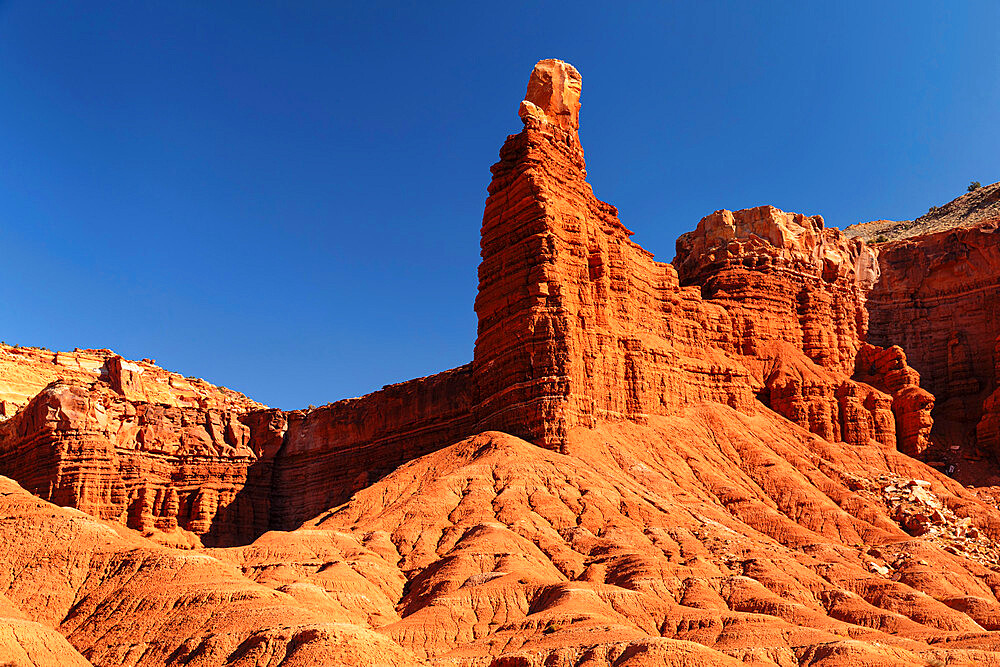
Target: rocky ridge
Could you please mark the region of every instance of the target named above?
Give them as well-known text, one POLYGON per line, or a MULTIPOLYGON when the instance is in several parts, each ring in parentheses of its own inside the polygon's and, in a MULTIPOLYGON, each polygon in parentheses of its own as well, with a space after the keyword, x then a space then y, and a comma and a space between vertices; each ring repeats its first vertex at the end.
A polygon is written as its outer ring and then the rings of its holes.
POLYGON ((65 382, 73 381, 88 385, 100 380, 130 400, 152 402, 173 407, 192 407, 231 411, 247 411, 266 407, 242 394, 223 387, 218 387, 198 378, 186 377, 157 367, 154 360, 129 361, 107 349, 78 349, 71 352, 55 352, 42 348, 16 346, 0 342, 0 419, 10 417, 49 384, 57 380, 65 382))
POLYGON ((844 234, 873 242, 896 241, 961 228, 969 228, 988 220, 1000 218, 1000 181, 971 191, 942 206, 932 206, 926 214, 912 221, 899 221, 881 220, 847 226, 844 234))

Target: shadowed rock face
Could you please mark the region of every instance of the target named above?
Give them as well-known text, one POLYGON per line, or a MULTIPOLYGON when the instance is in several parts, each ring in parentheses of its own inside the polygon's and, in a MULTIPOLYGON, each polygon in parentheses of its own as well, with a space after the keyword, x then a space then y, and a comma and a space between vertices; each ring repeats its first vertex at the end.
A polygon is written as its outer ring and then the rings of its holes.
POLYGON ((934 428, 931 435, 937 446, 927 455, 953 466, 961 479, 969 482, 999 484, 995 466, 982 464, 981 459, 993 459, 1000 451, 1000 442, 997 438, 996 392, 1000 386, 997 370, 997 351, 1000 338, 1000 218, 879 246, 881 278, 871 291, 867 306, 870 313, 870 339, 879 345, 896 344, 905 349, 908 361, 920 374, 922 385, 934 395, 934 428))
POLYGON ((991 326, 970 295, 988 290, 995 245, 983 229, 952 241, 917 240, 875 250, 811 217, 767 207, 711 213, 678 240, 675 261, 665 264, 632 241, 615 208, 593 196, 579 139, 580 75, 568 64, 547 59, 535 65, 519 113, 525 129, 507 139, 494 166, 483 217, 475 357, 465 366, 310 410, 274 411, 227 390, 97 350, 62 354, 5 347, 0 358, 0 471, 21 483, 0 479, 0 541, 8 549, 0 570, 0 658, 106 665, 195 665, 428 664, 470 667, 559 667, 573 665, 1000 665, 1000 512, 990 494, 968 489, 910 456, 933 451, 941 394, 982 400, 972 423, 983 443, 997 436, 996 367, 984 381, 984 341, 973 326, 991 326), (936 303, 949 304, 952 329, 928 353, 910 346, 936 339, 936 303))

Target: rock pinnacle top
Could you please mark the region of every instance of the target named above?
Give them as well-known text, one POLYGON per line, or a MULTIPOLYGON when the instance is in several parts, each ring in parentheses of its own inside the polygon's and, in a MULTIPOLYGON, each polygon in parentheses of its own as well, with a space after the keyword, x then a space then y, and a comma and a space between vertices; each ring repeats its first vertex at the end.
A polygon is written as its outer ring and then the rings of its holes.
POLYGON ((580 97, 582 88, 582 77, 572 65, 556 59, 543 59, 536 64, 529 79, 525 98, 522 102, 519 111, 519 116, 526 121, 528 117, 533 117, 568 130, 577 131, 579 126, 580 97))

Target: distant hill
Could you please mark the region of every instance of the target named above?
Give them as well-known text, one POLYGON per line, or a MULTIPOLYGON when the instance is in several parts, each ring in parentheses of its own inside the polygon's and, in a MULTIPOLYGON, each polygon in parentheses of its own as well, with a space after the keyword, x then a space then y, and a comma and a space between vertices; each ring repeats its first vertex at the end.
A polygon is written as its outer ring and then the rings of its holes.
POLYGON ((899 221, 881 220, 848 226, 844 231, 848 236, 859 237, 869 240, 891 241, 923 235, 958 227, 965 228, 991 218, 1000 217, 1000 181, 974 190, 940 207, 932 207, 928 213, 912 221, 899 221))

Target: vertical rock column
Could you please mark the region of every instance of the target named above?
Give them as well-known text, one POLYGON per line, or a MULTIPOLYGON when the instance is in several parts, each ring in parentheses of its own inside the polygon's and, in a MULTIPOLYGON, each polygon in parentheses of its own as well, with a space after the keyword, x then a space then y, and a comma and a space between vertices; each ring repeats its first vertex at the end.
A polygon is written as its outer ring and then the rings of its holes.
POLYGON ((525 127, 520 134, 509 136, 500 153, 500 161, 491 168, 493 175, 483 219, 479 276, 480 284, 475 306, 479 320, 474 365, 481 402, 477 414, 481 428, 503 430, 556 450, 565 438, 570 385, 568 319, 561 292, 554 229, 559 196, 550 189, 552 180, 584 181, 585 173, 584 159, 577 132, 581 76, 572 66, 557 60, 544 60, 535 65, 519 112, 525 127))
POLYGON ((748 370, 735 364, 720 363, 718 354, 706 359, 704 344, 728 338, 725 314, 681 295, 676 270, 630 240, 632 234, 619 220, 616 208, 597 199, 586 179, 585 159, 578 135, 580 76, 570 65, 553 59, 537 63, 519 112, 525 129, 507 139, 496 163, 483 218, 479 293, 475 302, 479 325, 473 369, 479 403, 475 412, 477 430, 496 429, 520 436, 546 448, 561 450, 570 427, 591 426, 599 420, 645 421, 650 414, 670 414, 686 402, 715 400, 749 409, 754 400, 748 370))

